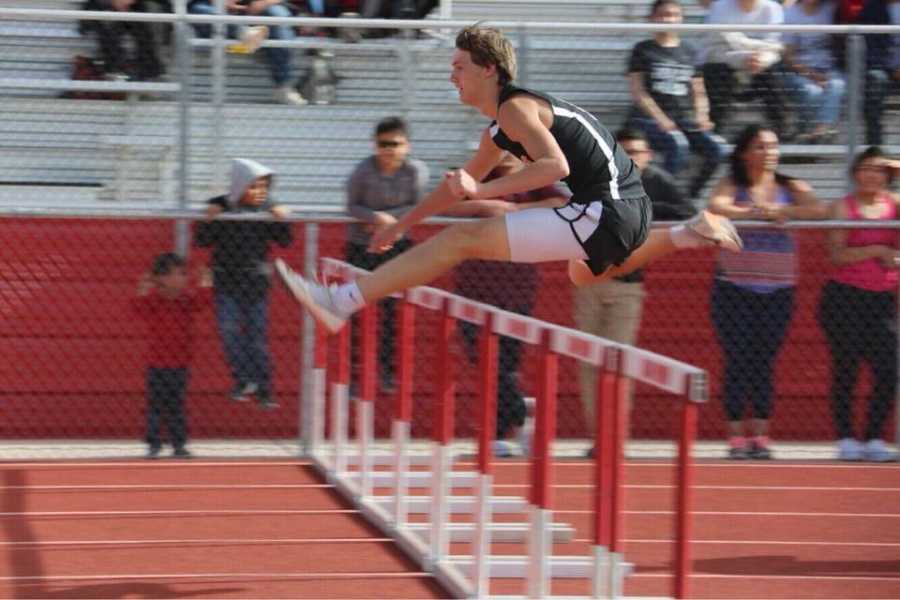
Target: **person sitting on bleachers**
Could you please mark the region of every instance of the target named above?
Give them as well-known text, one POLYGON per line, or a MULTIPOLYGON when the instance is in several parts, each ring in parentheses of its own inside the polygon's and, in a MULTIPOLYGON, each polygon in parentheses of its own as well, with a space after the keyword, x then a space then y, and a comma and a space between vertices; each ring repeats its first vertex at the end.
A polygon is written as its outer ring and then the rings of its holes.
MULTIPOLYGON (((794 97, 800 132, 797 142, 805 143, 815 143, 832 141, 837 133, 835 129, 839 118, 846 85, 844 76, 837 68, 831 48, 831 35, 826 33, 787 33, 783 38, 785 43, 784 62, 786 69, 785 77, 788 93, 794 97)), ((829 25, 833 21, 835 4, 829 0, 802 0, 785 11, 785 24, 798 25, 829 25)))
MULTIPOLYGON (((277 103, 300 106, 308 103, 295 87, 295 79, 292 74, 291 52, 289 48, 267 48, 262 49, 270 69, 273 82, 275 86, 274 98, 277 103)), ((282 0, 225 0, 225 6, 229 14, 247 16, 290 17, 294 14, 282 0)), ((277 25, 271 28, 259 27, 246 28, 241 36, 243 52, 254 52, 267 36, 277 40, 291 40, 295 38, 293 27, 277 25)), ((189 0, 188 11, 193 14, 214 15, 216 11, 214 0, 189 0)), ((212 24, 201 24, 194 26, 198 36, 208 38, 212 36, 212 24)))
MULTIPOLYGON (((666 171, 676 176, 683 170, 691 151, 703 157, 702 165, 689 184, 688 196, 696 198, 721 161, 724 140, 712 133, 714 125, 709 118, 709 107, 703 80, 696 68, 696 53, 693 47, 682 42, 677 32, 659 31, 653 38, 640 42, 633 48, 628 65, 631 95, 634 103, 628 121, 629 125, 644 131, 653 149, 662 155, 666 171)), ((683 20, 682 6, 678 0, 656 0, 651 8, 650 22, 680 24, 683 20)))
MULTIPOLYGON (((868 34, 864 36, 866 46, 866 78, 864 91, 863 112, 866 130, 866 143, 872 145, 880 145, 884 143, 882 121, 885 99, 900 86, 900 46, 897 35, 887 34, 868 34)), ((866 0, 856 19, 855 24, 870 25, 893 25, 900 24, 900 3, 896 0, 866 0)))
MULTIPOLYGON (((159 78, 165 70, 159 55, 159 43, 155 36, 150 23, 129 21, 107 21, 85 20, 79 24, 79 30, 82 34, 96 33, 100 58, 103 64, 103 71, 109 79, 148 81, 159 78), (125 35, 130 35, 134 42, 134 58, 124 51, 122 42, 125 35)), ((85 10, 96 11, 151 12, 148 0, 86 0, 81 7, 85 10)), ((167 2, 163 2, 163 6, 168 8, 167 2)))
POLYGON ((761 32, 741 33, 740 28, 744 25, 777 25, 783 23, 783 8, 773 0, 718 0, 711 5, 706 21, 710 24, 728 24, 737 26, 735 31, 712 34, 706 47, 703 69, 703 75, 710 102, 710 116, 718 132, 722 133, 728 124, 733 102, 737 98, 762 98, 769 125, 782 139, 786 139, 785 124, 785 104, 781 89, 782 85, 779 69, 783 49, 778 32, 761 32))

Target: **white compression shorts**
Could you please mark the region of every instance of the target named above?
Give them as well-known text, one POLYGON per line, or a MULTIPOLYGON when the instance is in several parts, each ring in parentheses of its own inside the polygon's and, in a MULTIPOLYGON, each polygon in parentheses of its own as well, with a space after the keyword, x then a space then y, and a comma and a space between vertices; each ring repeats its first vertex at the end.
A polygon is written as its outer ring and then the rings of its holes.
POLYGON ((532 263, 578 259, 584 260, 588 258, 582 244, 592 235, 599 225, 603 210, 602 202, 596 201, 589 204, 586 210, 583 205, 569 204, 559 209, 547 208, 537 208, 508 213, 505 217, 511 262, 524 263, 532 263))

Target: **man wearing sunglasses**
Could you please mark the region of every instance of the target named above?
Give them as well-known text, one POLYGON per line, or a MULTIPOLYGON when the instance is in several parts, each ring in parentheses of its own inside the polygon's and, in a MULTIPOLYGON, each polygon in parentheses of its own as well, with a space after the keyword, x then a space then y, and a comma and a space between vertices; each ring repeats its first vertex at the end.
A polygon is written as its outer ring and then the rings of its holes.
MULTIPOLYGON (((350 225, 346 253, 348 263, 370 271, 411 247, 413 242, 404 234, 388 252, 376 253, 367 251, 372 237, 386 227, 394 224, 422 198, 429 176, 427 166, 421 161, 409 158, 410 146, 407 124, 399 117, 387 117, 375 126, 374 137, 375 153, 359 163, 352 173, 347 183, 346 206, 348 214, 358 220, 350 225)), ((389 393, 394 387, 393 361, 395 332, 394 323, 394 299, 387 298, 381 301, 380 346, 381 388, 389 393)))

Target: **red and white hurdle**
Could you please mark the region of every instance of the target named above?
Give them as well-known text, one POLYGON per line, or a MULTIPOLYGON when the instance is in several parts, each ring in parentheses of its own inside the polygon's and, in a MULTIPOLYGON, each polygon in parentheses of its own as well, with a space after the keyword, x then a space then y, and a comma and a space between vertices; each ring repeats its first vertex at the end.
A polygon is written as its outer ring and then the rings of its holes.
MULTIPOLYGON (((695 436, 698 404, 706 399, 706 372, 663 356, 478 303, 435 288, 419 287, 406 291, 398 305, 398 389, 394 398, 392 425, 393 452, 378 454, 374 448, 373 426, 376 379, 376 308, 364 308, 360 317, 360 378, 356 408, 356 442, 349 440, 349 327, 328 339, 316 330, 312 387, 312 428, 311 457, 318 470, 375 525, 392 537, 411 558, 434 575, 457 598, 488 598, 490 578, 522 578, 526 595, 501 597, 549 598, 552 578, 591 578, 593 598, 623 598, 624 579, 630 569, 622 553, 624 447, 628 380, 644 382, 683 397, 679 446, 675 544, 676 568, 672 596, 680 599, 688 595, 691 482, 691 447, 695 436), (572 527, 552 521, 552 446, 556 433, 557 357, 568 356, 602 369, 598 382, 593 539, 592 556, 553 556, 552 543, 571 540, 572 527), (530 469, 531 480, 529 499, 493 496, 493 439, 496 415, 497 335, 506 335, 538 347, 541 361, 530 469), (476 473, 453 471, 453 427, 455 383, 450 347, 458 319, 483 327, 479 350, 480 390, 477 465, 476 473), (409 451, 415 339, 415 310, 438 311, 440 318, 436 335, 437 351, 431 458, 411 456, 409 451), (528 556, 490 555, 491 541, 528 541, 528 556), (528 523, 492 523, 493 513, 528 513, 528 523), (330 393, 326 393, 328 342, 338 345, 330 393), (469 541, 471 555, 450 555, 450 541, 469 541), (331 440, 325 438, 326 395, 331 398, 331 440), (451 522, 452 513, 472 513, 475 523, 451 522), (452 496, 453 488, 474 488, 475 496, 452 496), (409 513, 428 514, 427 522, 409 522, 409 513), (410 488, 430 488, 429 496, 409 495, 410 488), (392 488, 392 496, 375 495, 376 488, 392 488)), ((323 259, 323 274, 329 279, 352 279, 358 269, 334 259, 323 259)))

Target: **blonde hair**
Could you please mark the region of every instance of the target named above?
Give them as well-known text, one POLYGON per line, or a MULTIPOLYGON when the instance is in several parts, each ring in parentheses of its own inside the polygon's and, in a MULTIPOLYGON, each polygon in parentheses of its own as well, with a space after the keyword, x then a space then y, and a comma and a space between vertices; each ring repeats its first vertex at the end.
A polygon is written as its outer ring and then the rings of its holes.
POLYGON ((456 48, 470 53, 473 64, 483 67, 495 66, 498 74, 498 83, 502 86, 513 81, 517 73, 517 67, 515 53, 511 43, 499 30, 492 28, 481 28, 477 24, 461 29, 456 38, 456 48))

